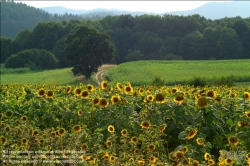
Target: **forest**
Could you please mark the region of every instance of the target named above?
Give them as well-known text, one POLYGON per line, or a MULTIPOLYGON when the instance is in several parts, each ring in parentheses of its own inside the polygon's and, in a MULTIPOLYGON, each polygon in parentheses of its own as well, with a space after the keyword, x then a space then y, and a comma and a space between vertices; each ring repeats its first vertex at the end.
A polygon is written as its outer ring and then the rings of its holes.
POLYGON ((12 54, 16 54, 23 50, 32 49, 42 49, 51 52, 57 59, 59 68, 69 67, 65 58, 65 40, 69 34, 73 33, 80 26, 85 26, 96 29, 99 32, 108 34, 115 48, 114 56, 110 63, 118 64, 131 61, 142 60, 208 60, 215 59, 219 60, 224 59, 246 59, 250 58, 250 18, 244 18, 239 17, 218 19, 219 20, 211 20, 197 14, 189 16, 179 16, 166 14, 162 16, 152 15, 148 15, 134 16, 130 15, 108 16, 99 20, 91 20, 81 19, 80 16, 68 15, 68 18, 64 15, 61 16, 51 15, 38 9, 31 7, 21 3, 12 3, 2 2, 1 5, 2 10, 1 15, 2 18, 1 23, 2 30, 1 39, 1 63, 4 63, 12 54), (23 29, 18 33, 14 39, 10 38, 14 33, 16 26, 23 29), (18 17, 21 22, 14 21, 18 17))

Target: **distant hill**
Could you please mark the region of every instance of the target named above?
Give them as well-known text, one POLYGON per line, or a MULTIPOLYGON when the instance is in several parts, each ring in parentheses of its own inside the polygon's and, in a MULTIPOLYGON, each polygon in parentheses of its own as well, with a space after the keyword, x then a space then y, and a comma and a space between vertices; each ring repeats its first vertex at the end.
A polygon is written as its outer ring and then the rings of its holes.
POLYGON ((250 1, 234 1, 230 2, 209 2, 195 9, 186 11, 178 11, 162 13, 157 13, 139 12, 133 12, 115 9, 105 9, 99 8, 91 10, 79 10, 69 9, 62 7, 57 6, 53 7, 48 7, 40 8, 43 10, 49 13, 53 14, 57 13, 58 14, 63 14, 67 13, 76 14, 82 14, 83 17, 91 17, 95 15, 99 15, 100 17, 104 17, 108 15, 112 15, 131 14, 132 16, 139 15, 147 14, 156 15, 170 14, 177 15, 181 15, 185 16, 189 15, 198 14, 205 17, 205 18, 214 20, 215 19, 220 19, 226 17, 234 17, 239 16, 243 18, 245 18, 250 17, 250 1))
POLYGON ((150 14, 155 15, 159 15, 159 13, 139 12, 141 11, 135 12, 126 11, 124 10, 112 9, 98 8, 90 10, 78 10, 70 9, 63 7, 57 6, 53 6, 55 7, 46 7, 40 8, 40 9, 45 11, 51 14, 65 14, 65 13, 69 14, 82 15, 84 17, 91 17, 95 15, 100 15, 98 16, 104 17, 108 15, 116 15, 129 14, 133 16, 137 15, 150 14))
POLYGON ((239 16, 243 18, 247 18, 250 17, 250 1, 233 1, 231 2, 219 2, 221 3, 215 2, 210 2, 205 4, 198 8, 192 10, 184 11, 180 11, 170 12, 169 14, 177 15, 181 15, 185 16, 189 15, 198 14, 205 17, 205 18, 214 20, 215 19, 220 19, 226 17, 234 17, 239 16))

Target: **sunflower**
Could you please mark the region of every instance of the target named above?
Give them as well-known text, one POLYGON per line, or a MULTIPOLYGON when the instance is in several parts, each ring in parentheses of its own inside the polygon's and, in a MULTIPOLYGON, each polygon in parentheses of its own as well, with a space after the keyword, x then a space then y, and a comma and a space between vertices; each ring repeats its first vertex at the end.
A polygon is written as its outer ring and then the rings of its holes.
POLYGON ((109 162, 114 162, 115 158, 115 157, 111 155, 110 157, 109 155, 109 162))
POLYGON ((174 153, 175 158, 179 160, 183 159, 184 155, 183 151, 178 151, 174 153))
POLYGON ((0 119, 2 119, 3 118, 3 114, 1 112, 0 114, 0 119))
POLYGON ((121 135, 124 137, 126 137, 128 133, 129 132, 125 129, 124 128, 121 132, 121 135))
POLYGON ((123 87, 122 87, 121 83, 117 82, 116 85, 116 86, 119 91, 123 91, 123 87))
POLYGON ((101 89, 106 89, 108 86, 108 82, 106 81, 102 81, 101 84, 101 89))
POLYGON ((27 121, 28 120, 27 116, 23 116, 22 118, 21 116, 22 121, 27 121))
POLYGON ((209 153, 205 153, 204 155, 204 159, 207 161, 211 159, 211 155, 209 153))
POLYGON ((136 144, 138 142, 138 138, 136 137, 132 137, 131 140, 132 143, 136 144))
POLYGON ((51 90, 50 90, 48 91, 47 92, 47 98, 53 98, 54 94, 55 93, 51 90))
POLYGON ((228 140, 229 144, 234 145, 235 146, 239 143, 238 138, 234 137, 229 137, 228 140))
POLYGON ((84 155, 80 155, 82 156, 80 157, 82 161, 86 161, 87 159, 88 158, 84 155))
POLYGON ((7 126, 4 128, 5 132, 10 132, 11 128, 8 126, 7 126))
POLYGON ((109 140, 107 140, 106 143, 106 145, 108 148, 112 146, 112 142, 109 140))
POLYGON ((143 160, 139 160, 138 163, 138 165, 145 165, 145 161, 143 160))
POLYGON ((215 97, 214 100, 219 103, 221 103, 222 99, 220 95, 219 95, 215 97))
POLYGON ((0 138, 2 145, 5 145, 7 142, 7 138, 3 137, 0 138))
POLYGON ((129 158, 129 162, 134 162, 134 158, 129 158))
POLYGON ((43 97, 44 96, 46 92, 45 89, 41 88, 43 89, 40 89, 37 93, 38 98, 39 97, 43 97))
POLYGON ((149 129, 151 125, 149 122, 143 122, 139 125, 144 129, 149 129))
POLYGON ((139 90, 139 94, 143 94, 144 93, 144 89, 143 88, 139 88, 138 92, 139 90))
POLYGON ((243 97, 245 100, 249 100, 250 98, 250 93, 246 92, 244 92, 243 97))
POLYGON ((186 146, 185 145, 182 149, 182 150, 184 153, 185 155, 188 151, 188 147, 186 146))
POLYGON ((125 86, 124 89, 125 94, 133 94, 133 88, 130 86, 125 86))
POLYGON ((208 165, 214 165, 215 163, 216 162, 212 159, 210 159, 207 161, 208 165))
POLYGON ((22 138, 21 141, 22 144, 28 144, 28 140, 26 138, 22 138))
POLYGON ((85 151, 89 149, 88 148, 87 144, 83 144, 81 148, 84 152, 85 151))
POLYGON ((150 156, 150 163, 155 163, 157 159, 156 157, 152 156, 150 156))
POLYGON ((104 152, 106 153, 103 153, 102 158, 107 159, 109 158, 109 156, 108 152, 104 152))
POLYGON ((64 128, 60 128, 58 131, 58 132, 60 136, 64 136, 64 135, 66 131, 64 128))
POLYGON ((245 116, 248 118, 250 118, 250 112, 245 112, 245 116))
POLYGON ((88 98, 89 94, 89 92, 85 90, 81 92, 81 97, 84 99, 88 98))
POLYGON ((88 91, 93 91, 94 90, 94 86, 90 84, 88 84, 87 87, 88 91))
POLYGON ((197 144, 201 146, 204 144, 203 141, 203 139, 201 138, 197 138, 196 141, 197 144))
POLYGON ((229 158, 228 158, 224 160, 225 164, 228 165, 232 165, 233 164, 233 160, 229 158))
POLYGON ((192 166, 199 166, 199 162, 196 160, 194 160, 192 164, 192 166))
POLYGON ((145 100, 144 98, 144 102, 151 103, 153 102, 154 98, 152 95, 147 95, 145 100))
POLYGON ((166 102, 166 101, 165 97, 161 94, 163 93, 158 93, 158 95, 157 93, 155 97, 156 103, 161 103, 159 104, 164 103, 166 102))
POLYGON ((245 121, 242 121, 238 122, 238 124, 239 127, 248 128, 249 127, 249 123, 245 121))
POLYGON ((135 153, 133 154, 138 154, 139 152, 138 148, 137 150, 136 148, 133 152, 135 153))
POLYGON ((32 133, 32 135, 37 135, 39 132, 37 130, 33 130, 32 133))
POLYGON ((103 108, 108 107, 109 103, 108 102, 105 98, 100 98, 99 101, 99 105, 103 108))
POLYGON ((188 134, 186 138, 189 139, 193 138, 193 136, 194 138, 197 133, 197 131, 198 130, 194 129, 192 130, 188 133, 188 134))
POLYGON ((78 110, 78 116, 82 116, 83 114, 82 110, 78 110))
POLYGON ((161 125, 159 128, 160 132, 163 133, 167 126, 168 125, 163 124, 165 125, 161 125))
POLYGON ((246 157, 249 161, 250 159, 250 153, 248 153, 247 155, 246 153, 246 157))
POLYGON ((74 132, 78 133, 79 132, 81 131, 81 126, 79 125, 77 125, 73 127, 74 132))
POLYGON ((68 94, 71 92, 72 88, 71 86, 67 86, 65 92, 68 94))
POLYGON ((114 126, 110 125, 108 127, 108 132, 113 133, 114 133, 115 129, 114 126))
POLYGON ((215 98, 216 94, 216 92, 212 90, 211 90, 207 92, 206 95, 208 97, 215 98))
POLYGON ((198 97, 197 103, 197 107, 200 108, 204 108, 208 106, 208 103, 206 97, 200 97, 199 99, 198 97))
POLYGON ((183 94, 179 94, 174 97, 174 102, 178 104, 182 104, 183 103, 185 98, 183 94))
POLYGON ((173 94, 177 92, 179 90, 176 88, 172 88, 171 93, 173 94))
POLYGON ((112 96, 111 99, 112 104, 117 104, 120 100, 120 96, 116 95, 118 96, 112 96))
POLYGON ((155 146, 151 144, 148 146, 148 150, 151 151, 155 150, 155 146))
POLYGON ((93 106, 97 106, 99 103, 99 99, 97 98, 93 98, 92 100, 92 104, 93 106))
POLYGON ((12 113, 12 111, 7 111, 6 114, 7 117, 11 117, 12 113))
POLYGON ((74 93, 77 97, 78 96, 81 94, 81 89, 77 87, 74 89, 74 93))

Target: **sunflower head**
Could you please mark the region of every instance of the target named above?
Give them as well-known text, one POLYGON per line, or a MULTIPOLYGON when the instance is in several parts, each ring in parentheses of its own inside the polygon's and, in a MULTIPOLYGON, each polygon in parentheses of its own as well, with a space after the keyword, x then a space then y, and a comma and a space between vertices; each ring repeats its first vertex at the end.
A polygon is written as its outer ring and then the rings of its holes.
POLYGON ((41 88, 37 93, 38 98, 39 97, 43 97, 44 96, 46 92, 45 89, 41 88))
POLYGON ((124 90, 125 94, 133 94, 133 88, 130 86, 128 85, 124 87, 124 90))
POLYGON ((116 88, 120 91, 123 91, 123 87, 121 83, 117 82, 116 84, 116 88))
POLYGON ((155 95, 155 97, 156 103, 157 103, 161 104, 166 102, 166 100, 162 93, 159 93, 155 95))
POLYGON ((101 98, 100 97, 99 102, 100 107, 104 108, 108 107, 109 103, 108 102, 105 98, 101 98))
POLYGON ((93 91, 94 90, 94 86, 90 84, 87 85, 87 90, 89 91, 93 91))
POLYGON ((138 138, 136 137, 132 137, 131 140, 131 142, 135 144, 136 143, 138 142, 138 138))
POLYGON ((209 153, 205 153, 204 155, 204 159, 207 161, 211 159, 211 155, 209 153))
POLYGON ((175 158, 179 160, 183 159, 184 155, 184 152, 182 151, 178 151, 174 153, 175 158))
POLYGON ((232 165, 233 164, 233 160, 229 158, 226 158, 224 161, 226 165, 232 165))
POLYGON ((55 93, 51 90, 50 90, 48 91, 47 92, 47 98, 53 98, 54 94, 55 93))
POLYGON ((196 136, 196 135, 198 131, 196 129, 192 129, 188 134, 186 138, 189 139, 191 139, 196 136))
POLYGON ((216 94, 215 91, 211 90, 207 92, 206 95, 208 97, 215 98, 216 94))
POLYGON ((92 105, 95 106, 99 105, 99 98, 93 98, 92 101, 92 105))
POLYGON ((83 144, 81 148, 84 152, 85 151, 89 149, 88 148, 87 144, 83 144))
POLYGON ((113 133, 114 133, 115 129, 114 126, 110 125, 108 127, 108 132, 113 133))
POLYGON ((111 99, 112 104, 117 104, 120 100, 120 96, 116 95, 118 96, 112 96, 111 99))
POLYGON ((216 162, 212 159, 210 159, 207 161, 208 165, 214 165, 215 163, 216 162))
POLYGON ((148 150, 151 151, 155 150, 155 146, 152 144, 151 143, 148 147, 148 150))
POLYGON ((108 148, 112 146, 112 142, 109 140, 107 140, 106 143, 106 145, 108 148))
POLYGON ((248 118, 250 118, 250 112, 245 112, 245 116, 248 118))
POLYGON ((109 162, 111 162, 111 163, 115 161, 115 157, 111 155, 109 157, 109 162))
POLYGON ((101 89, 106 89, 108 86, 108 81, 102 81, 101 84, 101 89))
POLYGON ((66 130, 64 128, 60 128, 58 131, 59 135, 62 136, 65 134, 66 130))
POLYGON ((85 99, 89 97, 89 92, 85 90, 81 92, 81 96, 84 100, 85 99))
POLYGON ((196 141, 197 144, 201 146, 204 144, 203 139, 201 138, 197 138, 196 141))
POLYGON ((176 95, 174 98, 174 102, 178 104, 182 104, 183 103, 185 98, 183 94, 179 93, 181 94, 176 95))
POLYGON ((144 129, 149 129, 151 125, 149 122, 143 122, 139 125, 144 129))
POLYGON ((199 99, 198 97, 197 103, 197 107, 200 108, 204 108, 208 106, 208 103, 206 97, 200 97, 199 99))
POLYGON ((77 125, 73 127, 74 132, 78 133, 79 132, 81 131, 81 126, 79 125, 77 125))
POLYGON ((157 158, 153 156, 150 156, 150 163, 155 163, 157 160, 157 158))
POLYGON ((124 137, 126 137, 128 133, 129 132, 125 129, 124 128, 121 132, 121 135, 124 137))
POLYGON ((239 142, 237 137, 229 137, 228 140, 229 144, 232 145, 236 146, 239 142))
POLYGON ((28 144, 28 140, 26 138, 22 138, 21 141, 22 144, 28 144))
POLYGON ((250 98, 250 93, 246 92, 244 92, 243 97, 245 100, 249 100, 250 98))
POLYGON ((77 87, 74 89, 74 93, 77 97, 78 96, 81 94, 81 89, 77 87))

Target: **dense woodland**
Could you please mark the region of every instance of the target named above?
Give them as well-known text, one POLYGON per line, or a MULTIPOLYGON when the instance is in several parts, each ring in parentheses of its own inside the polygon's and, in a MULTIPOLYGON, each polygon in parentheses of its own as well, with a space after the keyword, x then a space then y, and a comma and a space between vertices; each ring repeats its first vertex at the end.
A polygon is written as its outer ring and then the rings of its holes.
POLYGON ((65 40, 69 34, 73 33, 78 27, 83 25, 93 28, 102 33, 106 33, 110 36, 112 43, 115 47, 114 57, 110 63, 114 63, 119 64, 125 62, 139 60, 172 60, 176 59, 191 60, 228 59, 243 59, 250 58, 250 17, 244 19, 240 17, 219 19, 220 20, 211 20, 199 15, 185 16, 165 15, 161 16, 149 15, 134 16, 130 15, 108 16, 100 20, 85 20, 80 18, 80 16, 68 15, 51 15, 38 9, 26 5, 21 3, 13 3, 1 2, 1 26, 2 30, 1 35, 1 63, 4 63, 11 55, 27 49, 43 49, 51 52, 58 60, 58 68, 69 67, 65 58, 65 40), (17 27, 23 29, 12 39, 17 27))

